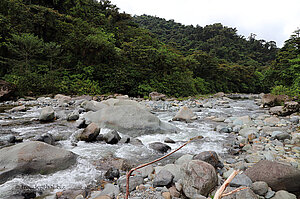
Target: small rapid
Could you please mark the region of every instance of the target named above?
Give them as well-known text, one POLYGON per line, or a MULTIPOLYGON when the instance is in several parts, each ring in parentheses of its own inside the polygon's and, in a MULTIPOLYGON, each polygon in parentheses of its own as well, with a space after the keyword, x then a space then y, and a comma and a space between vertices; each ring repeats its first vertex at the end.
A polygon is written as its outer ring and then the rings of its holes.
MULTIPOLYGON (((228 153, 224 143, 230 142, 231 138, 226 134, 220 133, 216 131, 216 127, 219 123, 206 118, 213 117, 236 117, 244 115, 264 114, 252 100, 228 100, 225 105, 221 103, 213 106, 213 108, 207 107, 198 107, 195 105, 191 106, 191 101, 176 102, 143 102, 144 105, 152 108, 152 112, 162 121, 170 123, 178 128, 178 133, 144 135, 137 137, 144 145, 136 145, 125 143, 119 143, 115 145, 107 144, 103 142, 95 142, 89 143, 82 141, 74 143, 76 135, 80 130, 75 127, 75 123, 60 119, 50 123, 41 123, 37 120, 40 108, 39 106, 32 106, 25 112, 4 112, 0 113, 0 136, 3 141, 5 136, 13 135, 25 141, 31 140, 35 137, 44 133, 48 133, 52 135, 56 138, 56 145, 72 152, 78 155, 77 163, 68 169, 59 171, 48 175, 20 175, 0 185, 0 198, 9 198, 16 189, 17 186, 24 185, 37 189, 50 188, 54 192, 72 189, 83 189, 97 183, 103 176, 104 170, 99 169, 99 165, 98 161, 110 157, 125 159, 133 162, 137 164, 148 162, 162 156, 148 147, 151 142, 163 142, 167 137, 175 141, 175 143, 168 143, 172 150, 176 149, 192 137, 203 136, 203 139, 191 142, 167 161, 171 161, 183 154, 197 154, 203 151, 214 151, 221 155, 228 153), (194 109, 198 119, 189 123, 178 121, 171 121, 179 109, 182 105, 186 105, 194 109)), ((66 108, 69 113, 77 107, 73 106, 66 108)), ((101 134, 111 130, 103 128, 101 134)), ((57 111, 61 111, 62 108, 57 107, 57 111)), ((121 138, 126 135, 120 133, 121 138)), ((203 105, 206 101, 201 102, 203 105)), ((212 101, 216 104, 218 102, 212 101)))

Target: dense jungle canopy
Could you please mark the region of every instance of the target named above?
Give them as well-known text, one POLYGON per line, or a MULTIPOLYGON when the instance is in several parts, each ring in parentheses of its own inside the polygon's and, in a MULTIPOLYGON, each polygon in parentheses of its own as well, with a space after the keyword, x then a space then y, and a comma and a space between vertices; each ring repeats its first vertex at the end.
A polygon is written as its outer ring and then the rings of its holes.
POLYGON ((300 30, 296 30, 281 49, 277 47, 275 41, 255 40, 255 34, 251 34, 248 38, 237 34, 237 29, 224 26, 219 23, 208 25, 204 27, 183 25, 174 21, 146 15, 132 17, 130 14, 120 13, 117 6, 106 0, 97 1, 93 0, 1 0, 0 15, 0 78, 16 85, 19 95, 35 95, 61 93, 70 94, 98 94, 117 93, 128 94, 132 96, 148 96, 149 92, 155 91, 177 97, 211 93, 220 91, 253 93, 266 92, 283 93, 291 95, 299 95, 300 83, 300 55, 299 51, 300 39, 299 35, 300 30))

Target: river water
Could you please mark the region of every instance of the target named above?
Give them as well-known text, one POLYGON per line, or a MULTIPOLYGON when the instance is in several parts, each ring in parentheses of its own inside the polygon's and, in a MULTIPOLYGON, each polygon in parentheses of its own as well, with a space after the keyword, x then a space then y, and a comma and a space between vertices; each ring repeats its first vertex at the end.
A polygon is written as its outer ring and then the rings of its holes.
MULTIPOLYGON (((189 144, 166 160, 170 162, 184 154, 197 154, 203 151, 212 150, 224 157, 227 153, 226 143, 232 142, 233 137, 228 134, 221 134, 214 129, 221 123, 215 122, 208 118, 216 117, 218 118, 223 117, 227 118, 248 115, 250 116, 255 115, 264 114, 264 110, 261 110, 254 102, 254 100, 227 100, 219 102, 215 99, 207 99, 204 101, 196 101, 200 104, 204 104, 208 101, 213 104, 212 108, 199 108, 193 101, 175 102, 143 102, 143 104, 152 108, 152 112, 163 121, 168 122, 174 117, 176 113, 182 105, 186 105, 190 106, 198 117, 198 119, 189 123, 177 121, 170 122, 179 129, 178 133, 145 135, 138 137, 144 145, 121 144, 113 145, 107 144, 102 142, 88 143, 81 141, 74 146, 75 135, 78 131, 74 122, 69 122, 63 119, 59 119, 51 123, 39 123, 38 118, 41 105, 37 105, 33 102, 25 102, 32 105, 26 112, 17 112, 13 113, 5 112, 0 113, 0 140, 2 144, 0 147, 4 147, 4 140, 13 135, 26 141, 34 139, 37 135, 45 133, 50 133, 60 141, 55 142, 57 146, 73 152, 79 155, 76 165, 68 169, 48 175, 34 175, 18 176, 5 183, 0 186, 0 198, 8 198, 16 192, 16 186, 27 185, 32 188, 44 190, 52 186, 54 192, 61 191, 65 189, 83 189, 101 179, 105 171, 97 168, 95 161, 103 159, 109 156, 125 159, 138 163, 147 162, 161 156, 161 155, 148 148, 148 144, 155 141, 164 142, 165 138, 168 137, 175 141, 175 144, 167 144, 174 150, 190 138, 202 135, 203 139, 189 144)), ((76 107, 75 105, 65 108, 56 108, 56 112, 65 112, 61 115, 71 112, 76 107)), ((104 133, 110 129, 101 129, 101 133, 104 133)))

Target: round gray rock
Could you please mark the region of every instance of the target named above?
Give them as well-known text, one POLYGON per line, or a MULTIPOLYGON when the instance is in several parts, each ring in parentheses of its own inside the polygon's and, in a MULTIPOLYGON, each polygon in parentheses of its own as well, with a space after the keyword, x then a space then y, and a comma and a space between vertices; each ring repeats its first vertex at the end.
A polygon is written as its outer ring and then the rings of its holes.
POLYGON ((156 174, 153 182, 154 187, 163 186, 167 186, 172 183, 174 177, 171 172, 170 172, 166 170, 161 170, 160 172, 156 174))
POLYGON ((53 108, 49 106, 48 107, 44 107, 41 112, 39 116, 39 120, 42 121, 46 122, 49 121, 53 121, 55 117, 55 113, 53 108))
POLYGON ((184 177, 182 181, 183 189, 184 194, 191 199, 194 195, 198 194, 202 195, 207 196, 210 191, 217 185, 217 175, 215 169, 212 165, 200 160, 193 160, 188 163, 183 165, 181 169, 184 177))
POLYGON ((265 196, 265 195, 268 191, 268 184, 266 182, 260 181, 256 181, 258 182, 254 182, 252 185, 252 189, 254 193, 259 195, 261 196, 265 196))
POLYGON ((43 142, 33 141, 21 143, 13 146, 4 148, 0 150, 0 184, 15 176, 19 174, 47 174, 51 173, 68 168, 76 163, 77 155, 64 149, 52 146, 43 142))

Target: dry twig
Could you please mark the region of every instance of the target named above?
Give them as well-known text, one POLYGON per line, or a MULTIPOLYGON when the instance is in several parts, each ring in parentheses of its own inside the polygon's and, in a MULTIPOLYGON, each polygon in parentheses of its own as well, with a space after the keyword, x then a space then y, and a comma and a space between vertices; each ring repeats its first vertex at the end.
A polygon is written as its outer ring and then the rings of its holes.
POLYGON ((234 170, 233 172, 228 178, 217 191, 214 197, 214 199, 221 199, 221 198, 232 194, 237 192, 248 188, 248 187, 239 188, 227 193, 222 193, 224 192, 226 188, 229 184, 239 172, 238 170, 234 170))
POLYGON ((192 138, 188 141, 183 144, 183 145, 179 147, 175 150, 155 160, 148 163, 147 163, 140 165, 139 166, 132 169, 128 172, 127 171, 126 178, 126 194, 125 198, 128 199, 129 195, 129 179, 131 175, 132 172, 138 169, 145 167, 161 160, 167 157, 176 152, 185 146, 193 140, 200 138, 202 138, 202 136, 198 136, 193 138, 192 138))
POLYGON ((245 189, 248 189, 250 187, 241 187, 243 188, 238 188, 234 190, 227 193, 222 194, 222 197, 224 197, 232 194, 245 189))

